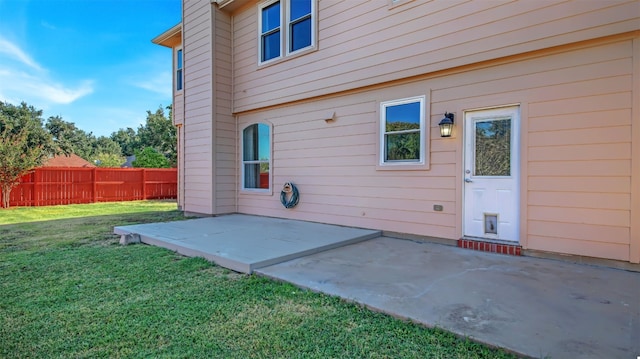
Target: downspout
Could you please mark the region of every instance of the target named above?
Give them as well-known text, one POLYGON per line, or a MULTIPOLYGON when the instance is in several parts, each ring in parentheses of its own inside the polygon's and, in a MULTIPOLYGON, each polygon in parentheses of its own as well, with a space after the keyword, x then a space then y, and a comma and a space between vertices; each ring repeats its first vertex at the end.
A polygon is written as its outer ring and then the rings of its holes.
POLYGON ((230 39, 231 43, 231 79, 232 77, 231 86, 231 110, 234 120, 236 129, 235 134, 235 153, 236 157, 235 164, 235 184, 234 188, 235 194, 235 213, 239 213, 239 197, 240 175, 239 177, 240 167, 239 128, 239 116, 235 112, 235 48, 234 16, 230 15, 231 33, 230 39))
POLYGON ((185 187, 186 175, 185 177, 186 169, 185 155, 186 141, 185 131, 186 119, 184 105, 184 92, 187 90, 183 88, 183 105, 181 109, 174 109, 173 113, 175 118, 176 110, 182 111, 182 124, 176 125, 177 134, 178 162, 178 204, 179 210, 186 212, 185 187))
MULTIPOLYGON (((186 214, 186 200, 185 196, 186 192, 186 166, 186 156, 185 152, 186 146, 186 124, 187 120, 186 111, 186 85, 185 81, 186 75, 186 62, 185 39, 184 12, 184 1, 181 1, 181 46, 183 50, 183 60, 182 85, 183 89, 182 100, 182 124, 179 128, 179 139, 181 142, 181 146, 179 146, 180 154, 181 168, 179 165, 179 192, 182 212, 186 214)), ((175 110, 174 115, 175 117, 175 110)))
POLYGON ((236 149, 235 172, 235 213, 239 213, 239 188, 240 184, 239 183, 240 179, 239 174, 240 169, 239 140, 238 134, 239 128, 239 123, 238 125, 239 116, 234 114, 234 119, 236 127, 236 133, 235 137, 236 137, 235 145, 236 149))

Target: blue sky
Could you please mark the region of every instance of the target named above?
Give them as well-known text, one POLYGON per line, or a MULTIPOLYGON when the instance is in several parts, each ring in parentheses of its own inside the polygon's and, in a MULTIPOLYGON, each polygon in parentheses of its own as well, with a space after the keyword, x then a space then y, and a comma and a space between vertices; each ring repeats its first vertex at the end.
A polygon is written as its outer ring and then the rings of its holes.
POLYGON ((151 43, 151 39, 180 22, 181 0, 0 0, 0 100, 17 105, 23 101, 43 111, 43 117, 58 116, 87 132, 107 136, 121 128, 136 128, 146 120, 146 110, 155 111, 160 105, 164 107, 171 104, 172 73, 170 49, 151 43))

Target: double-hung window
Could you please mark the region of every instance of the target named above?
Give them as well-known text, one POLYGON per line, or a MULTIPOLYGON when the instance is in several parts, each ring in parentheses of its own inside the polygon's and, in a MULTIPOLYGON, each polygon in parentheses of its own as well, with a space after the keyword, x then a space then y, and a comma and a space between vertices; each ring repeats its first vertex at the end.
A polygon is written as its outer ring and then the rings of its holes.
POLYGON ((282 13, 280 3, 280 1, 275 1, 262 6, 260 10, 260 27, 261 31, 260 40, 260 61, 265 62, 277 58, 281 56, 281 44, 282 38, 281 23, 282 13))
POLYGON ((259 7, 259 63, 265 63, 307 49, 313 48, 315 44, 316 0, 273 0, 262 3, 259 7))
POLYGON ((382 102, 380 106, 380 165, 402 165, 425 164, 426 152, 425 96, 382 102))
POLYGON ((312 28, 312 0, 289 0, 289 5, 287 10, 288 38, 288 53, 292 53, 299 50, 312 46, 312 28))
POLYGON ((242 173, 243 181, 243 189, 249 189, 266 190, 270 189, 270 169, 271 147, 270 125, 263 123, 257 123, 244 128, 242 137, 243 163, 242 173))
POLYGON ((176 52, 176 75, 175 82, 176 90, 179 91, 183 89, 183 50, 179 48, 176 52))

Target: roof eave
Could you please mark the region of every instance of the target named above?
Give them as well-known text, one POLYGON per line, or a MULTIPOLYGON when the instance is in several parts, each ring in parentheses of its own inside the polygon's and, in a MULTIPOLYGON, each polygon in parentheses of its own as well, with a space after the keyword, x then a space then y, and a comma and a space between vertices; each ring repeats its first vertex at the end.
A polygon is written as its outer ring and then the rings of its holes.
POLYGON ((248 0, 211 0, 211 3, 213 3, 217 4, 218 8, 223 11, 230 13, 241 7, 249 2, 248 0))
POLYGON ((181 22, 151 40, 152 43, 167 47, 172 48, 182 43, 182 24, 181 22))

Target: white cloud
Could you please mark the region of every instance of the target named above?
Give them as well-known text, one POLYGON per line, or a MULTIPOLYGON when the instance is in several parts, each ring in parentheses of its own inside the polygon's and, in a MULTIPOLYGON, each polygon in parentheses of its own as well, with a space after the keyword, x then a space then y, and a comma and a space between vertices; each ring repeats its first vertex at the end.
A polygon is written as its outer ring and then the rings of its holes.
POLYGON ((24 101, 28 103, 35 101, 56 104, 69 104, 80 98, 93 92, 93 83, 90 81, 85 81, 78 85, 72 88, 45 78, 27 73, 14 70, 10 70, 3 68, 0 64, 0 80, 4 101, 24 101))
POLYGON ((5 39, 0 36, 0 54, 5 54, 14 59, 19 61, 23 64, 31 68, 39 71, 43 70, 41 66, 27 54, 14 44, 5 39))
POLYGON ((73 86, 56 81, 49 76, 47 70, 42 67, 30 56, 16 45, 0 36, 0 100, 12 102, 18 102, 37 103, 41 106, 45 107, 51 104, 68 104, 93 92, 93 82, 86 80, 73 86))
POLYGON ((91 81, 85 81, 74 88, 65 88, 63 85, 54 83, 44 84, 39 84, 39 88, 33 88, 40 91, 39 95, 43 98, 59 104, 69 104, 80 98, 92 93, 93 91, 93 85, 91 81))
POLYGON ((45 21, 42 21, 41 24, 44 28, 51 30, 57 30, 57 28, 56 26, 49 23, 45 21))
POLYGON ((165 71, 154 74, 150 74, 144 79, 135 79, 130 83, 134 86, 159 94, 168 98, 171 98, 172 94, 172 75, 171 71, 165 71))

